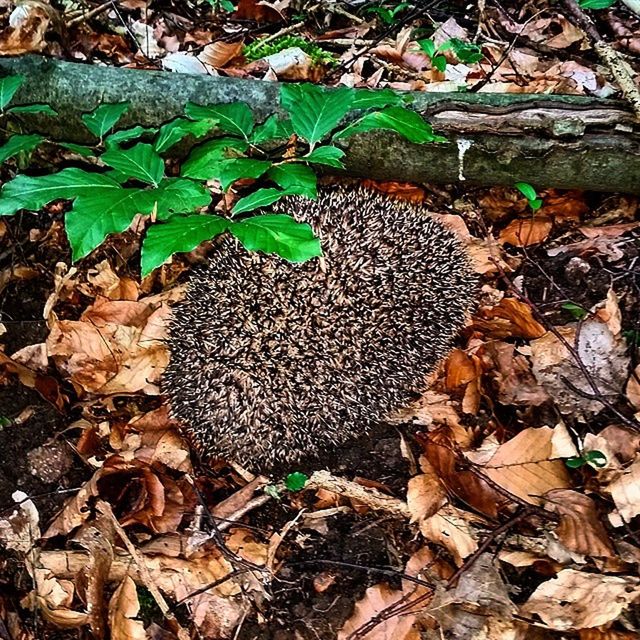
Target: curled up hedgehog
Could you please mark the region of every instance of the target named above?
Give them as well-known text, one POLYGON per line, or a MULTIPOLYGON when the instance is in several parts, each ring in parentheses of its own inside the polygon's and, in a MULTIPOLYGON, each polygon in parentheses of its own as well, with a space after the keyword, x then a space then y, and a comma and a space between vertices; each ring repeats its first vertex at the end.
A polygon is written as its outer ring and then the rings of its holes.
POLYGON ((277 203, 275 212, 290 213, 299 221, 309 223, 321 240, 324 257, 303 263, 290 263, 276 256, 248 252, 231 237, 223 238, 207 265, 193 273, 185 299, 174 308, 170 328, 170 363, 163 379, 163 392, 168 398, 173 416, 180 421, 190 442, 206 458, 230 459, 257 472, 285 468, 339 449, 351 440, 365 436, 391 412, 404 406, 424 389, 425 378, 450 349, 473 304, 478 284, 467 255, 453 232, 428 215, 424 208, 361 188, 335 186, 322 188, 316 201, 291 196, 277 203))

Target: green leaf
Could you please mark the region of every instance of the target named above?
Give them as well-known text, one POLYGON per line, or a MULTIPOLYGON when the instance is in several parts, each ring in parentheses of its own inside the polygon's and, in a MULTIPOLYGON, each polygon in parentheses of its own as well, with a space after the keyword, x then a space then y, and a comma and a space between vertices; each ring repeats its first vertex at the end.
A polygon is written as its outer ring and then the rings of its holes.
POLYGON ((294 472, 287 475, 285 479, 285 485, 288 490, 293 491, 299 491, 303 489, 309 479, 307 475, 301 472, 294 472))
POLYGON ((288 194, 287 192, 272 188, 264 188, 256 191, 245 197, 238 200, 232 209, 232 213, 235 215, 271 205, 278 200, 288 194))
POLYGON ((114 193, 121 188, 117 181, 107 175, 94 172, 87 172, 79 168, 71 167, 57 173, 34 177, 21 174, 3 185, 0 195, 0 215, 11 215, 22 209, 37 211, 50 202, 59 199, 72 199, 85 195, 90 195, 98 191, 108 200, 110 193, 114 193))
POLYGON ((419 45, 423 52, 427 54, 431 58, 433 58, 436 52, 436 45, 432 39, 424 39, 416 41, 418 45, 419 45))
POLYGON ((143 278, 171 257, 174 253, 191 251, 204 241, 212 238, 223 232, 229 227, 230 221, 222 217, 209 215, 191 215, 189 216, 177 216, 165 223, 152 225, 148 230, 142 245, 141 264, 141 271, 143 278))
POLYGON ((76 261, 86 256, 103 242, 108 235, 123 232, 131 223, 136 214, 150 214, 156 202, 149 190, 119 187, 115 190, 103 187, 94 189, 91 193, 82 195, 77 197, 71 210, 65 216, 65 228, 72 250, 72 259, 76 261))
POLYGON ((206 119, 193 121, 185 118, 177 118, 162 126, 154 143, 154 146, 157 152, 161 153, 169 149, 186 137, 190 135, 197 139, 215 129, 218 121, 214 119, 206 119))
POLYGON ((447 140, 441 136, 434 134, 432 127, 417 112, 401 107, 390 107, 381 111, 367 114, 351 125, 334 135, 334 139, 341 138, 376 129, 383 129, 395 131, 413 143, 442 142, 447 140))
POLYGON ((158 155, 150 144, 139 143, 129 149, 111 148, 101 155, 101 159, 103 162, 130 178, 134 178, 157 187, 164 174, 164 163, 161 157, 158 155))
POLYGON ((514 186, 518 189, 527 200, 532 201, 537 198, 537 194, 535 188, 531 184, 524 182, 517 182, 514 186))
POLYGON ((443 51, 447 49, 451 49, 459 61, 466 64, 473 64, 483 59, 482 49, 474 43, 466 42, 457 38, 451 38, 440 47, 440 50, 443 51))
POLYGON ((82 119, 87 129, 97 137, 102 139, 105 134, 113 128, 130 106, 129 102, 122 102, 113 104, 104 104, 97 107, 93 112, 82 115, 82 119))
POLYGON ((185 112, 188 117, 194 120, 213 119, 218 121, 218 127, 224 132, 240 136, 247 140, 253 129, 254 125, 254 119, 251 111, 247 104, 240 102, 211 106, 202 106, 189 102, 185 108, 185 112))
POLYGON ((274 253, 291 262, 302 262, 314 257, 322 255, 320 240, 314 236, 312 228, 307 223, 297 223, 293 217, 280 214, 265 214, 248 218, 240 222, 234 223, 230 228, 231 233, 250 251, 261 251, 265 253, 274 253))
POLYGON ((106 147, 108 148, 115 147, 121 143, 137 139, 146 134, 156 133, 154 132, 158 131, 154 128, 146 128, 139 125, 131 128, 118 131, 106 137, 104 141, 106 147))
POLYGON ((317 147, 311 152, 302 158, 309 163, 330 166, 336 168, 343 169, 344 165, 340 160, 345 156, 345 152, 341 149, 337 147, 328 145, 326 146, 317 147))
POLYGON ((285 84, 281 86, 280 97, 280 102, 290 115, 294 131, 313 146, 335 128, 351 108, 355 94, 354 90, 346 87, 329 90, 324 89, 316 85, 306 84, 285 84))
POLYGON ((0 79, 0 109, 4 110, 14 96, 17 91, 23 83, 26 77, 22 75, 13 75, 11 76, 6 76, 0 79))
POLYGON ((0 147, 0 163, 4 163, 8 159, 22 152, 31 152, 44 140, 43 136, 37 135, 14 135, 8 140, 6 144, 0 147))
POLYGON ((586 464, 586 461, 581 457, 574 457, 564 460, 567 467, 574 469, 580 468, 586 464))
POLYGON ((165 220, 177 214, 190 213, 207 206, 211 203, 211 194, 203 185, 186 178, 165 178, 160 184, 158 188, 149 192, 156 202, 156 215, 158 220, 165 220))
POLYGON ((570 313, 573 318, 579 320, 585 317, 588 313, 586 309, 581 306, 574 303, 569 302, 564 304, 560 307, 570 313))
POLYGON ((219 177, 222 188, 225 192, 236 180, 243 178, 258 178, 266 172, 273 164, 269 161, 264 161, 247 158, 238 158, 236 159, 225 160, 220 163, 220 170, 219 177))
POLYGON ((24 105, 12 107, 6 111, 9 113, 17 114, 24 113, 28 114, 41 113, 50 116, 56 116, 59 114, 52 108, 46 104, 33 104, 29 105, 24 105))
POLYGON ((444 55, 437 55, 432 58, 432 65, 439 71, 443 73, 445 72, 447 65, 447 61, 444 55))
POLYGON ((387 89, 375 90, 359 89, 355 91, 354 99, 351 106, 351 110, 363 110, 373 108, 379 109, 390 106, 401 106, 403 103, 403 97, 391 89, 387 89))
POLYGON ((276 115, 272 115, 263 123, 255 128, 251 137, 251 143, 257 145, 269 141, 287 139, 293 134, 292 122, 288 119, 279 119, 276 115))
POLYGON ((85 157, 96 156, 96 151, 91 147, 76 144, 72 143, 68 143, 58 142, 57 144, 62 147, 67 149, 77 154, 85 157))
POLYGON ((317 177, 315 173, 311 168, 304 164, 298 163, 289 162, 274 166, 268 171, 267 176, 288 193, 301 195, 313 199, 317 199, 317 177))
POLYGON ((609 8, 615 4, 616 0, 579 0, 578 5, 579 3, 580 8, 585 9, 596 10, 609 8))
POLYGON ((220 169, 220 162, 245 151, 248 147, 248 143, 237 138, 224 137, 208 141, 194 148, 182 166, 181 171, 182 176, 203 180, 208 180, 218 177, 220 169))
POLYGON ((536 198, 532 200, 527 201, 532 210, 536 211, 542 207, 543 202, 541 198, 536 198))
POLYGON ((596 450, 592 450, 584 454, 584 458, 587 463, 593 466, 600 468, 606 466, 607 460, 605 454, 600 451, 596 450))

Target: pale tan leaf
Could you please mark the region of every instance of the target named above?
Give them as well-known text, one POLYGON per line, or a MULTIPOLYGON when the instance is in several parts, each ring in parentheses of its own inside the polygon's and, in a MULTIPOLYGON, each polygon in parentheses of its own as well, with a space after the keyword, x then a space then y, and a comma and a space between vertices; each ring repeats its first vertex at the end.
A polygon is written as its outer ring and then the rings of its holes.
POLYGON ((218 69, 223 67, 234 58, 238 57, 242 53, 243 45, 243 39, 237 42, 230 43, 219 41, 206 45, 198 55, 198 59, 205 64, 218 69))
POLYGON ((130 576, 126 576, 112 596, 109 603, 109 612, 108 617, 112 640, 145 640, 146 636, 143 623, 137 619, 140 608, 135 584, 133 580, 130 576))
POLYGON ((461 566, 466 558, 479 547, 474 533, 465 518, 468 514, 450 505, 445 505, 434 515, 423 520, 420 524, 421 533, 426 539, 441 545, 450 552, 457 566, 461 566))
POLYGON ((524 247, 543 242, 548 236, 552 228, 553 224, 549 218, 540 216, 530 219, 516 219, 509 223, 499 234, 499 242, 503 244, 509 244, 519 247, 524 247))
POLYGON ((536 614, 549 628, 560 631, 567 631, 600 626, 615 620, 629 604, 640 595, 640 582, 637 578, 628 576, 614 576, 583 572, 564 568, 556 577, 541 584, 522 607, 522 614, 529 616, 536 614))
POLYGON ((613 525, 617 527, 629 522, 640 513, 640 456, 631 465, 606 487, 614 502, 616 510, 608 516, 613 525))
MULTIPOLYGON (((554 430, 548 427, 540 428, 527 428, 497 448, 489 458, 485 456, 478 468, 495 483, 510 493, 532 504, 540 504, 545 493, 554 489, 570 488, 569 476, 563 461, 559 459, 553 459, 553 442, 554 430)), ((466 456, 475 461, 473 454, 469 451, 466 456)))
POLYGON ((626 395, 629 401, 633 406, 636 411, 640 411, 640 365, 637 365, 635 369, 631 374, 627 383, 626 390, 626 395))
POLYGON ((410 479, 407 486, 407 503, 411 516, 411 521, 416 522, 434 515, 442 505, 446 498, 446 493, 433 470, 431 472, 417 475, 410 479))

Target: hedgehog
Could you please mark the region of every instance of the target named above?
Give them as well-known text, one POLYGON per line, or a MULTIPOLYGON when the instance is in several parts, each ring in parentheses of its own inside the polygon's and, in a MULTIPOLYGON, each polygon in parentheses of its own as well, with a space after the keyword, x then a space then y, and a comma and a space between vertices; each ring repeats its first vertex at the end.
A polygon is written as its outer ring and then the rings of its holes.
POLYGON ((230 460, 258 473, 318 461, 368 434, 394 411, 406 406, 424 390, 426 378, 450 350, 472 307, 477 293, 477 280, 466 251, 454 232, 429 215, 425 208, 363 187, 333 186, 320 188, 316 201, 297 196, 285 197, 272 207, 275 213, 290 213, 299 222, 308 223, 320 239, 324 256, 301 263, 288 262, 277 256, 247 251, 230 236, 222 236, 205 266, 194 269, 184 299, 173 308, 169 329, 170 361, 161 385, 171 410, 194 449, 210 462, 216 459, 230 460))

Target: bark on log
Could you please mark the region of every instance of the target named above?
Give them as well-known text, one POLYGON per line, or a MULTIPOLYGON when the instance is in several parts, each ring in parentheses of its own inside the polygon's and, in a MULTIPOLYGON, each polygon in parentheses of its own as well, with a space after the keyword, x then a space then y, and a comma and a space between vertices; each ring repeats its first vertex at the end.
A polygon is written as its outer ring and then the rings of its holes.
MULTIPOLYGON (((389 132, 375 131, 353 137, 344 143, 348 173, 355 176, 429 183, 449 183, 464 181, 472 185, 512 184, 518 181, 526 181, 539 188, 552 187, 640 193, 640 126, 629 107, 623 102, 575 96, 509 94, 416 93, 411 106, 424 115, 450 141, 443 144, 414 145, 389 132)), ((90 138, 80 120, 80 114, 91 110, 100 104, 130 100, 131 107, 121 122, 122 127, 136 125, 154 126, 182 114, 187 101, 210 104, 244 101, 252 108, 258 121, 278 111, 278 83, 95 66, 66 62, 34 56, 0 60, 0 74, 20 73, 28 78, 16 96, 16 104, 47 103, 59 112, 61 117, 23 116, 30 126, 54 139, 87 143, 90 138)))

